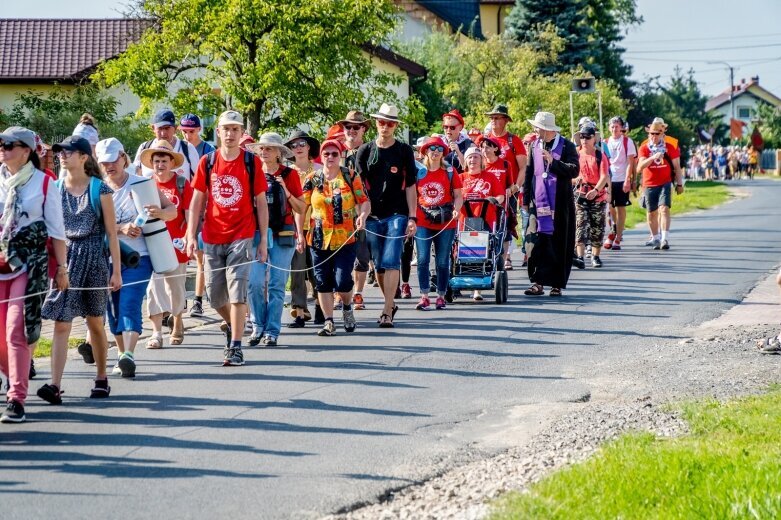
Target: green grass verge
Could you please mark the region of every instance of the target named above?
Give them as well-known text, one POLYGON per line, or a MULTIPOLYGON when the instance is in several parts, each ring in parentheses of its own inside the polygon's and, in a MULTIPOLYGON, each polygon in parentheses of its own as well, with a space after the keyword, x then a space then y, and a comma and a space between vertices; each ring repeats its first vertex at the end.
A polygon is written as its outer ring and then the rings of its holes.
MULTIPOLYGON (((50 357, 52 344, 51 340, 47 338, 41 338, 38 343, 34 353, 34 358, 50 357)), ((84 341, 84 339, 70 338, 68 344, 69 349, 71 348, 75 348, 84 341)))
MULTIPOLYGON (((711 181, 690 181, 686 183, 684 194, 680 195, 673 194, 672 209, 672 214, 676 215, 709 208, 722 204, 729 198, 729 189, 724 183, 711 181)), ((626 228, 630 229, 638 224, 646 221, 646 210, 640 207, 638 199, 633 197, 631 206, 627 208, 626 228)))
POLYGON ((709 518, 781 518, 781 414, 781 388, 775 387, 765 395, 722 403, 711 401, 682 405, 683 416, 691 426, 691 434, 675 439, 658 439, 648 433, 628 434, 606 445, 595 457, 554 474, 531 487, 528 493, 512 493, 497 501, 491 520, 526 518, 563 519, 614 519, 618 518, 669 519, 709 518))

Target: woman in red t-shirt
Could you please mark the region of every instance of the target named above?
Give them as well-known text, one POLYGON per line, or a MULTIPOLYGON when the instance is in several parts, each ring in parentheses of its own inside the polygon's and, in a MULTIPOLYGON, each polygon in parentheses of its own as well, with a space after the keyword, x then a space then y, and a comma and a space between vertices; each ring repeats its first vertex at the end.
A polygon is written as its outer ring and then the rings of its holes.
MULTIPOLYGON (((480 216, 484 206, 485 202, 468 202, 475 199, 486 199, 492 202, 488 205, 485 217, 486 226, 490 230, 494 230, 497 224, 497 206, 501 206, 505 203, 506 183, 503 179, 498 178, 495 174, 484 169, 483 164, 483 154, 475 147, 471 147, 464 154, 467 168, 462 176, 463 192, 465 203, 461 213, 462 220, 471 215, 480 216)), ((480 291, 474 291, 473 299, 480 302, 483 298, 480 291)))
POLYGON ((421 296, 415 309, 427 311, 430 307, 430 267, 431 245, 433 241, 436 256, 437 296, 435 307, 440 310, 447 306, 444 297, 448 287, 450 272, 450 259, 457 221, 463 203, 461 178, 455 170, 443 162, 444 153, 448 148, 445 142, 439 137, 431 137, 420 148, 425 168, 419 170, 416 187, 418 196, 416 243, 418 278, 421 296))
POLYGON ((606 188, 610 180, 608 171, 609 165, 608 157, 595 147, 596 129, 593 125, 582 126, 578 133, 580 137, 579 156, 580 173, 576 181, 576 246, 578 261, 577 266, 585 266, 584 259, 586 241, 590 242, 592 251, 592 267, 598 268, 602 267, 600 255, 605 228, 608 194, 606 188))

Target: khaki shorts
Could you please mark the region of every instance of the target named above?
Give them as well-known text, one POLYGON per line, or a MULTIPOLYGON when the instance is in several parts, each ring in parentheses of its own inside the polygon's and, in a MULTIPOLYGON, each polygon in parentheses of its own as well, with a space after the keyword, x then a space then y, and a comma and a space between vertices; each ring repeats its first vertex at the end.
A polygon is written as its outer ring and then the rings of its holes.
POLYGON ((187 263, 181 263, 177 268, 170 272, 163 274, 154 273, 151 278, 147 288, 147 310, 149 317, 167 312, 175 316, 177 316, 185 310, 186 295, 185 287, 187 263))
POLYGON ((250 261, 255 258, 251 238, 235 241, 228 244, 214 244, 204 243, 204 256, 206 289, 212 308, 218 309, 229 304, 243 304, 247 303, 248 284, 251 268, 250 261))

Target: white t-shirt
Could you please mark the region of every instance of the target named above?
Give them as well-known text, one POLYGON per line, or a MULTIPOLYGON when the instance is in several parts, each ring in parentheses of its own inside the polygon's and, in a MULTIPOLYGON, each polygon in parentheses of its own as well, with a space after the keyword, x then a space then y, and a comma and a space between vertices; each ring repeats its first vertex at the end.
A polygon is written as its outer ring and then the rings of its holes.
MULTIPOLYGON (((128 178, 123 186, 115 189, 112 196, 115 208, 117 227, 133 221, 138 217, 138 213, 132 199, 132 194, 130 188, 131 184, 141 181, 143 178, 133 174, 129 174, 128 178)), ((132 248, 142 256, 146 256, 149 254, 145 240, 142 235, 134 239, 122 234, 117 234, 120 240, 132 248)))
POLYGON ((636 147, 631 138, 626 137, 628 151, 624 151, 624 137, 615 138, 611 136, 607 142, 608 151, 610 158, 610 172, 612 182, 624 182, 626 179, 626 174, 628 163, 628 157, 632 156, 637 157, 637 152, 636 147))
MULTIPOLYGON (((44 221, 49 237, 61 240, 66 240, 63 217, 61 194, 53 179, 49 178, 47 192, 44 198, 43 186, 47 175, 39 170, 35 170, 31 178, 18 189, 18 195, 21 199, 21 206, 22 214, 19 220, 17 229, 24 228, 37 221, 44 221)), ((0 182, 0 214, 2 214, 7 196, 7 190, 0 182)), ((0 280, 6 280, 11 279, 26 271, 26 267, 14 273, 0 275, 0 280)), ((5 168, 1 168, 0 174, 6 178, 10 176, 5 168)))
MULTIPOLYGON (((180 167, 173 170, 176 174, 184 176, 189 181, 191 181, 195 171, 197 170, 198 164, 200 158, 196 148, 188 142, 175 137, 175 142, 173 147, 174 151, 184 155, 184 162, 180 167)), ((144 146, 147 143, 142 143, 137 150, 133 164, 137 168, 141 168, 141 176, 148 178, 152 178, 154 171, 146 167, 141 164, 140 159, 141 152, 145 149, 144 146)))

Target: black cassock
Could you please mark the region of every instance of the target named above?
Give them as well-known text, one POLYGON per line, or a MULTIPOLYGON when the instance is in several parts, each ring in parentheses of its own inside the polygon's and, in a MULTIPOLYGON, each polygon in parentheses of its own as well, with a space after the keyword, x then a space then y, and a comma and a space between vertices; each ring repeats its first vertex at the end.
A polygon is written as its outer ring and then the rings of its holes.
MULTIPOLYGON (((570 275, 575 245, 575 212, 572 182, 579 174, 579 157, 575 144, 561 136, 564 141, 561 160, 554 160, 550 166, 549 173, 555 175, 557 179, 553 235, 538 234, 536 242, 528 259, 528 274, 531 282, 556 288, 565 288, 570 275)), ((534 196, 535 183, 534 174, 534 157, 530 150, 524 185, 524 203, 529 205, 529 215, 536 215, 534 196)), ((545 149, 550 150, 554 141, 546 143, 545 149)))

